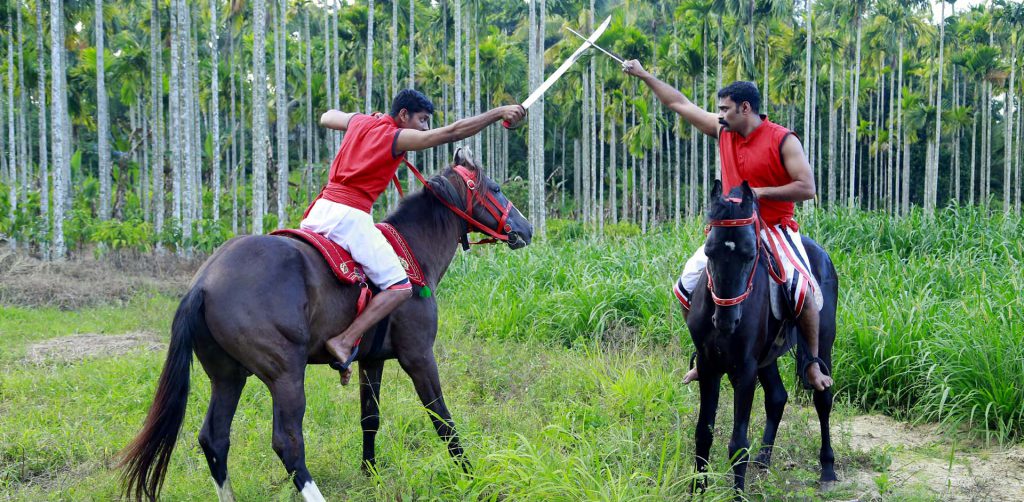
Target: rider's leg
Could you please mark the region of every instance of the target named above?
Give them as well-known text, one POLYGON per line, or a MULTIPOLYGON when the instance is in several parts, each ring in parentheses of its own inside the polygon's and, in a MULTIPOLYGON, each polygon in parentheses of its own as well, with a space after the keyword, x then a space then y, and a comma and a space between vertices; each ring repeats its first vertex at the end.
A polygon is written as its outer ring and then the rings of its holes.
MULTIPOLYGON (((327 236, 350 253, 355 262, 361 264, 369 281, 381 287, 381 292, 374 296, 364 309, 342 333, 326 341, 326 349, 342 364, 349 363, 357 341, 369 330, 411 296, 411 286, 397 254, 380 230, 376 228, 369 214, 343 205, 336 205, 331 209, 335 212, 328 223, 330 230, 327 236)), ((351 375, 351 370, 346 368, 342 373, 341 380, 344 385, 351 375)))
MULTIPOLYGON (((689 303, 689 299, 696 286, 698 281, 703 274, 706 268, 707 259, 703 245, 695 251, 693 256, 689 259, 684 267, 684 271, 674 287, 677 298, 681 302, 684 319, 684 322, 688 320, 688 316, 690 307, 689 303)), ((699 375, 695 364, 683 377, 683 383, 687 384, 698 379, 699 375)))
MULTIPOLYGON (((364 311, 340 334, 326 341, 326 349, 339 361, 343 363, 347 362, 357 342, 361 336, 403 303, 411 296, 412 291, 407 280, 403 287, 381 291, 371 299, 364 311)), ((351 374, 351 369, 346 369, 342 375, 342 384, 346 383, 351 374)))
MULTIPOLYGON (((806 344, 812 361, 818 358, 819 334, 819 317, 818 304, 820 295, 816 283, 806 267, 808 260, 798 230, 781 225, 769 228, 781 248, 780 257, 790 283, 786 286, 792 285, 792 281, 797 282, 792 290, 796 292, 796 298, 792 299, 799 330, 806 344)), ((816 361, 806 367, 806 376, 809 384, 817 390, 821 391, 833 384, 833 380, 827 376, 816 361)))
MULTIPOLYGON (((819 328, 819 312, 814 304, 805 306, 797 318, 799 330, 807 345, 809 354, 813 360, 818 358, 819 338, 818 334, 819 328)), ((812 362, 807 367, 806 371, 808 382, 817 390, 822 391, 833 385, 833 381, 829 376, 825 375, 817 362, 812 362)))

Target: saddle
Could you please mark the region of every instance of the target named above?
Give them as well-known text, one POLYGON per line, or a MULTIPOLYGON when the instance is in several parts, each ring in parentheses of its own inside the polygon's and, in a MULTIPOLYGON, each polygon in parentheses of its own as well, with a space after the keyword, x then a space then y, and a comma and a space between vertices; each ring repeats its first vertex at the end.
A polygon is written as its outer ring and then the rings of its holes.
MULTIPOLYGON (((355 262, 350 253, 336 243, 325 237, 312 231, 300 229, 281 229, 271 232, 271 235, 279 235, 304 241, 312 246, 321 253, 334 275, 344 284, 349 285, 357 284, 367 286, 369 281, 361 265, 355 262)), ((426 286, 425 276, 419 264, 405 240, 393 226, 387 223, 379 223, 375 225, 383 234, 395 251, 411 283, 422 288, 426 286)))

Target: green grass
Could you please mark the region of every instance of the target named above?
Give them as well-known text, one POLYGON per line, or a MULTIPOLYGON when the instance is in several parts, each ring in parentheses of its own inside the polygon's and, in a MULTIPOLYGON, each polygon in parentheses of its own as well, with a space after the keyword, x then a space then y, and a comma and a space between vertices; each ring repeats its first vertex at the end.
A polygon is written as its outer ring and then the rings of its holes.
MULTIPOLYGON (((446 397, 474 467, 471 475, 462 474, 448 458, 408 380, 393 361, 386 366, 382 395, 382 429, 378 439, 379 476, 367 478, 358 471, 361 444, 356 387, 339 388, 335 371, 313 366, 307 374, 308 403, 305 424, 307 462, 322 491, 333 498, 432 499, 594 500, 677 499, 688 493, 692 458, 696 389, 680 385, 686 352, 673 342, 652 347, 635 341, 611 350, 593 342, 569 348, 536 340, 510 341, 461 333, 459 316, 445 317, 437 350, 446 397)), ((139 352, 66 364, 22 365, 9 361, 0 379, 0 467, 0 492, 13 500, 109 500, 117 495, 113 456, 136 433, 148 407, 164 358, 160 352, 139 352)), ((271 447, 271 405, 267 389, 254 379, 245 389, 232 432, 231 473, 238 498, 244 500, 295 500, 296 495, 271 447)), ((196 437, 210 392, 204 372, 196 368, 186 418, 164 490, 165 500, 208 499, 214 494, 196 437)), ((788 416, 795 418, 783 428, 779 458, 802 466, 750 483, 751 494, 814 492, 817 442, 811 411, 794 406, 788 416), (796 491, 778 492, 775 482, 797 483, 796 491)), ((725 447, 731 416, 728 394, 723 400, 715 448, 712 500, 731 498, 725 447)), ((152 303, 138 300, 119 309, 82 311, 100 325, 136 327, 119 319, 148 316, 152 303)), ((49 321, 43 315, 25 325, 40 327, 49 321)), ((169 319, 174 302, 158 302, 169 319)), ((764 421, 757 417, 751 433, 756 438, 764 421)), ((4 316, 0 328, 6 329, 11 318, 4 316)))
MULTIPOLYGON (((368 478, 359 473, 358 388, 339 388, 335 371, 315 366, 307 372, 306 461, 324 494, 333 499, 667 500, 686 496, 691 473, 697 389, 679 384, 691 346, 669 288, 702 235, 697 221, 678 231, 663 229, 643 236, 596 239, 569 232, 558 242, 538 243, 522 251, 481 247, 458 257, 437 292, 443 310, 437 352, 445 395, 474 468, 466 476, 449 460, 408 380, 393 361, 386 366, 382 395, 382 430, 378 437, 379 476, 368 478)), ((1020 223, 953 208, 929 223, 916 215, 900 221, 864 214, 803 214, 804 230, 831 250, 842 279, 836 365, 838 406, 834 424, 860 409, 877 410, 909 419, 939 421, 974 436, 1000 442, 1018 441, 1023 434, 1024 370, 1020 265, 1023 255, 1020 223)), ((115 453, 139 430, 163 363, 163 352, 140 352, 70 363, 25 364, 23 357, 31 343, 70 334, 151 331, 166 337, 177 299, 145 293, 125 304, 78 310, 0 308, 0 498, 18 500, 108 500, 116 497, 115 453)), ((230 471, 239 500, 296 500, 295 492, 271 446, 271 402, 266 388, 254 379, 246 388, 233 426, 230 471)), ((817 492, 817 425, 802 393, 794 392, 780 435, 775 468, 751 478, 747 494, 756 499, 856 498, 864 492, 849 485, 827 493, 817 492)), ((196 437, 210 392, 205 375, 197 366, 182 434, 172 460, 164 492, 166 500, 210 499, 214 493, 196 437)), ((934 499, 927 489, 896 484, 873 455, 853 452, 836 433, 840 478, 850 478, 855 470, 876 472, 875 481, 892 499, 934 499)), ((731 395, 726 384, 712 451, 712 500, 732 498, 726 447, 731 423, 731 395)), ((762 404, 756 403, 750 438, 755 445, 763 425, 762 404)), ((791 385, 792 365, 786 361, 783 376, 791 385)))

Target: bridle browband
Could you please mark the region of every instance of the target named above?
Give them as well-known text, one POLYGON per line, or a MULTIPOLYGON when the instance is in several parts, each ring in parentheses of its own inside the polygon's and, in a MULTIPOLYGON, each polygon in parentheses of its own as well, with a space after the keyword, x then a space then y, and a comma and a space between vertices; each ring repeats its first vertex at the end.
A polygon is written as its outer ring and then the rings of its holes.
MULTIPOLYGON (((761 228, 764 224, 755 209, 750 217, 735 219, 711 219, 705 228, 705 235, 709 234, 713 227, 739 227, 753 225, 756 240, 755 255, 745 291, 738 296, 731 298, 721 298, 715 294, 711 271, 707 270, 708 281, 707 286, 715 304, 719 306, 734 306, 743 302, 751 293, 757 268, 757 263, 760 258, 761 249, 765 246, 760 237, 761 228)), ((778 246, 770 232, 766 232, 772 248, 764 251, 774 257, 776 264, 781 263, 779 257, 778 246)), ((773 279, 780 284, 786 281, 786 270, 780 266, 778 273, 769 265, 768 270, 773 279)), ((740 202, 740 199, 728 198, 728 202, 740 202)))
MULTIPOLYGON (((467 225, 467 233, 471 227, 492 237, 472 243, 476 244, 495 243, 499 241, 508 241, 511 230, 511 225, 507 221, 513 206, 511 200, 503 206, 491 191, 479 191, 476 172, 458 164, 452 168, 461 178, 464 182, 466 187, 464 209, 457 206, 455 202, 438 192, 451 192, 453 196, 458 194, 455 188, 446 176, 435 176, 428 181, 417 168, 407 160, 403 161, 421 183, 429 191, 446 207, 465 221, 467 225), (497 223, 496 228, 491 228, 476 220, 472 215, 474 204, 480 204, 494 217, 497 223), (443 190, 438 185, 443 185, 443 190)), ((401 195, 402 189, 395 178, 396 185, 401 195)), ((464 248, 468 243, 468 239, 463 237, 464 248)))

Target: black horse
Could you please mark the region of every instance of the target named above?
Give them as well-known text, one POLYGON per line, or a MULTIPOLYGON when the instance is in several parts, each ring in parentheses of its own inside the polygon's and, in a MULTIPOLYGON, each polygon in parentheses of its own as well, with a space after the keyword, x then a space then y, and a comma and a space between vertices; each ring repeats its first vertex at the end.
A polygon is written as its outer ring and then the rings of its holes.
MULTIPOLYGON (((696 434, 696 467, 699 474, 707 471, 722 376, 727 374, 734 389, 734 425, 728 448, 733 463, 734 485, 739 491, 744 488, 749 446, 748 431, 755 386, 759 380, 764 390, 767 419, 761 449, 755 461, 767 467, 788 396, 779 373, 777 358, 797 343, 797 368, 805 368, 810 361, 803 337, 797 336, 795 325, 791 320, 780 321, 772 314, 770 288, 774 286, 768 270, 768 254, 757 232, 759 222, 755 197, 747 182, 734 189, 729 199, 722 198, 722 184, 716 179, 708 205, 709 228, 705 249, 708 259, 705 277, 693 293, 687 324, 697 351, 696 362, 699 374, 700 408, 696 434)), ((829 256, 816 242, 803 235, 802 242, 808 256, 811 272, 817 280, 824 298, 824 306, 820 312, 819 355, 827 372, 831 370, 831 353, 836 333, 836 311, 838 292, 838 277, 829 256)), ((830 389, 814 391, 813 399, 820 423, 822 444, 819 455, 822 481, 836 480, 829 425, 833 397, 830 389)), ((699 476, 694 488, 701 491, 706 488, 706 476, 699 476)))
MULTIPOLYGON (((185 412, 193 350, 210 379, 212 389, 208 412, 198 437, 221 500, 233 500, 227 472, 230 425, 247 378, 254 374, 269 387, 273 402, 273 447, 306 501, 323 500, 305 464, 302 422, 305 409, 304 377, 307 364, 324 364, 333 361, 323 342, 341 332, 355 317, 359 287, 342 285, 328 268, 320 254, 305 242, 278 236, 242 236, 225 243, 201 267, 174 315, 169 350, 155 397, 141 432, 122 453, 123 487, 130 498, 157 498, 185 412)), ((469 169, 448 169, 429 180, 429 189, 409 195, 387 219, 404 237, 419 262, 431 289, 440 282, 470 224, 499 233, 512 249, 527 246, 533 233, 530 223, 508 201, 496 183, 485 176, 469 155, 460 149, 454 162, 469 169), (449 208, 467 208, 471 222, 449 208)), ((434 296, 414 296, 390 315, 389 328, 377 353, 359 361, 361 424, 363 432, 363 469, 370 469, 375 463, 374 439, 379 425, 378 398, 384 362, 395 357, 414 383, 415 389, 451 455, 461 462, 463 451, 442 394, 433 348, 438 325, 438 308, 434 296)))

